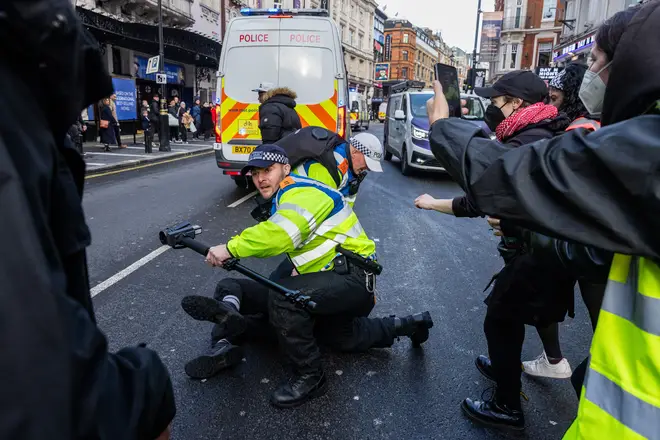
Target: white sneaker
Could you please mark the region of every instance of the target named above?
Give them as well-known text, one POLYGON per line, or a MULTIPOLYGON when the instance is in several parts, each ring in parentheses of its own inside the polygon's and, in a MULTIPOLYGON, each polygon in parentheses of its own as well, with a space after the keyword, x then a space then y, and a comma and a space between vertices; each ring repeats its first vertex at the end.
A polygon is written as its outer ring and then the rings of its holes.
POLYGON ((544 352, 534 360, 523 362, 523 370, 526 374, 534 376, 543 377, 563 379, 570 378, 572 373, 571 368, 566 358, 563 358, 558 364, 551 364, 548 360, 546 353, 544 352))

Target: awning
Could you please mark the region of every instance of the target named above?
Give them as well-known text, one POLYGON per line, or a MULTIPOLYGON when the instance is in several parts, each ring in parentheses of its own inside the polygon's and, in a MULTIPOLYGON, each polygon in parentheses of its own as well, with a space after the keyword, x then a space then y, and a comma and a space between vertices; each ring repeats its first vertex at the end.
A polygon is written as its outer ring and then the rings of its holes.
MULTIPOLYGON (((159 49, 158 26, 139 23, 124 22, 77 6, 76 10, 83 24, 94 36, 101 43, 115 45, 148 54, 158 55, 159 49)), ((165 57, 170 60, 182 63, 217 69, 221 47, 220 43, 192 32, 182 29, 164 27, 163 32, 165 57)))
POLYGON ((579 37, 571 42, 556 46, 553 52, 553 62, 561 62, 574 56, 584 52, 590 51, 595 42, 596 31, 593 31, 586 35, 579 37))

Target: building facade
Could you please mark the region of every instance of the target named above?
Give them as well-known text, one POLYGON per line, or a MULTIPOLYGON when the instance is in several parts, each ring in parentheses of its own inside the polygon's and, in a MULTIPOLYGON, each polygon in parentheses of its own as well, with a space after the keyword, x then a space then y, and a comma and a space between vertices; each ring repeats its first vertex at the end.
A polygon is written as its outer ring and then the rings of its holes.
POLYGON ((467 84, 467 77, 468 71, 471 65, 470 64, 471 55, 465 51, 457 47, 453 47, 452 50, 451 63, 456 67, 458 76, 459 88, 463 89, 464 85, 467 84))
POLYGON ((374 17, 374 29, 373 33, 374 41, 374 62, 379 63, 384 61, 384 47, 385 39, 384 41, 385 22, 388 18, 386 14, 378 8, 376 7, 374 17))
POLYGON ((547 67, 551 65, 553 48, 558 42, 562 27, 561 21, 564 13, 562 0, 504 0, 503 9, 504 13, 497 66, 497 74, 500 75, 509 71, 521 69, 534 69, 538 67, 547 67))
POLYGON ((563 26, 560 38, 554 47, 553 56, 553 62, 560 66, 572 61, 585 62, 593 45, 596 31, 603 22, 621 10, 639 3, 639 0, 610 0, 606 2, 599 0, 567 0, 565 10, 564 17, 560 20, 563 26))
MULTIPOLYGON (((155 93, 162 97, 163 87, 155 82, 155 74, 146 75, 147 59, 159 54, 158 19, 158 0, 137 0, 130 2, 119 0, 109 0, 101 2, 96 0, 75 0, 74 4, 82 23, 98 41, 105 56, 106 66, 117 84, 124 84, 133 90, 122 96, 133 94, 137 102, 146 99, 150 102, 155 93)), ((167 99, 176 96, 190 104, 197 91, 199 69, 208 69, 213 72, 218 66, 220 51, 220 42, 210 34, 207 36, 200 32, 193 32, 192 28, 195 24, 193 13, 193 3, 189 0, 172 0, 164 2, 162 10, 164 29, 164 68, 167 78, 167 99)), ((131 121, 126 114, 121 122, 123 132, 132 133, 135 129, 134 120, 138 118, 136 105, 135 117, 131 121)), ((91 114, 87 113, 90 120, 94 119, 98 112, 96 110, 91 114)))
POLYGON ((432 87, 432 82, 434 78, 434 66, 438 61, 439 52, 436 40, 433 35, 433 30, 417 28, 416 33, 415 75, 414 79, 418 81, 426 83, 426 87, 432 87))
POLYGON ((416 38, 417 36, 415 27, 408 20, 387 20, 385 24, 385 62, 389 62, 389 82, 396 83, 407 80, 413 80, 415 73, 415 58, 417 49, 416 38))

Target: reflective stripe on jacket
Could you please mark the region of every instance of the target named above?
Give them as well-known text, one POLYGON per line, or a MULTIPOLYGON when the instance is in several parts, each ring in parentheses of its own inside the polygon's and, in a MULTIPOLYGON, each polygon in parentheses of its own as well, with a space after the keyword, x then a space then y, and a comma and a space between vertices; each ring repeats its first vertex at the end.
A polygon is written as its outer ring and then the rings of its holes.
POLYGON ((338 244, 351 251, 366 257, 375 254, 375 243, 367 237, 355 213, 340 192, 315 180, 295 175, 291 175, 282 181, 275 198, 274 211, 268 220, 246 229, 227 243, 228 250, 237 258, 254 257, 264 258, 287 253, 297 270, 301 274, 333 269, 332 262, 336 255, 336 248, 338 244))
POLYGON ((569 131, 582 128, 591 131, 595 131, 602 127, 599 121, 590 119, 584 117, 580 117, 572 122, 566 129, 566 131, 569 131))
POLYGON ((336 161, 339 177, 342 180, 338 188, 335 181, 326 168, 322 164, 315 160, 308 160, 296 167, 292 172, 297 175, 310 178, 321 182, 328 186, 341 192, 344 197, 352 208, 356 198, 356 193, 350 197, 348 183, 353 176, 347 157, 348 152, 348 143, 343 143, 335 148, 334 155, 336 161))
POLYGON ((587 439, 614 439, 621 440, 644 439, 660 439, 660 268, 652 260, 616 254, 613 260, 608 283, 591 347, 589 365, 582 390, 577 418, 564 436, 564 440, 587 439))

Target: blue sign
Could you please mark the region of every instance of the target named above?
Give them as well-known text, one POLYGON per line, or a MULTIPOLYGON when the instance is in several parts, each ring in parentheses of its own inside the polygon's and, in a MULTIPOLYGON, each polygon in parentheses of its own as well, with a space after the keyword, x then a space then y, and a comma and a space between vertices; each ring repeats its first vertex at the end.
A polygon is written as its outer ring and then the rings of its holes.
POLYGON ((112 78, 114 93, 117 95, 116 106, 117 117, 119 121, 132 120, 136 120, 137 116, 137 94, 134 79, 112 78))
MULTIPOLYGON (((168 84, 185 84, 184 67, 177 65, 168 63, 164 63, 164 68, 168 84)), ((148 62, 148 58, 141 56, 135 56, 135 63, 137 66, 137 71, 136 75, 138 78, 156 81, 156 75, 155 73, 147 75, 146 72, 148 62)))

